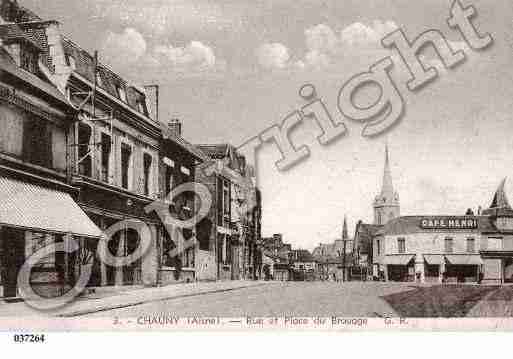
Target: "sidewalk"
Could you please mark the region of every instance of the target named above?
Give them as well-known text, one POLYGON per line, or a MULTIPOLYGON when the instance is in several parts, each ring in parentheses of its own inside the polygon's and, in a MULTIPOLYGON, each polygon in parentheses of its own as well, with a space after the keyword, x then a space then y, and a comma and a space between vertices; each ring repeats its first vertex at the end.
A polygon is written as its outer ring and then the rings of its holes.
POLYGON ((112 309, 123 308, 156 301, 200 295, 212 293, 230 291, 245 288, 266 285, 274 282, 254 281, 244 281, 205 282, 200 282, 184 284, 175 284, 162 287, 140 288, 129 287, 125 289, 124 287, 112 288, 120 290, 115 292, 111 290, 110 292, 94 293, 78 298, 70 304, 53 312, 43 312, 32 309, 24 303, 0 303, 0 317, 36 317, 46 316, 57 317, 70 317, 111 310, 112 309))

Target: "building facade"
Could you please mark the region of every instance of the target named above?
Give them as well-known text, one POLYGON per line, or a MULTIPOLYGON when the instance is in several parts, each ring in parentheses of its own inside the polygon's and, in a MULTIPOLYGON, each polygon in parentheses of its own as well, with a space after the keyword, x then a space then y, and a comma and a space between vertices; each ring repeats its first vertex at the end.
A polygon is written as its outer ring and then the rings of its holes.
MULTIPOLYGON (((190 282, 198 280, 216 280, 215 261, 215 245, 210 235, 212 224, 208 218, 203 219, 191 228, 173 228, 165 224, 166 220, 161 218, 164 223, 164 229, 160 246, 159 284, 167 284, 177 282, 190 282)), ((182 185, 196 181, 196 167, 208 160, 207 156, 200 150, 185 140, 182 136, 182 123, 174 118, 162 130, 163 135, 160 147, 160 159, 159 164, 160 200, 164 202, 169 210, 169 215, 183 221, 190 219, 197 214, 199 202, 194 193, 187 191, 180 193, 170 194, 182 185)))
POLYGON ((321 244, 313 250, 312 254, 317 264, 317 273, 320 280, 325 280, 342 281, 349 280, 349 275, 354 262, 352 257, 353 243, 348 234, 347 220, 345 217, 342 232, 342 238, 336 240, 332 243, 328 244, 321 244))
MULTIPOLYGON (((12 298, 21 295, 17 283, 19 271, 27 258, 45 246, 62 244, 67 247, 72 242, 97 242, 103 233, 88 217, 76 202, 79 196, 79 189, 68 182, 72 172, 68 161, 71 151, 68 144, 72 142, 71 133, 76 121, 77 110, 59 90, 44 76, 50 69, 45 58, 45 47, 40 40, 46 37, 45 28, 56 25, 51 22, 43 23, 32 29, 17 24, 34 20, 33 15, 19 8, 15 2, 7 1, 0 8, 0 195, 2 199, 0 205, 0 297, 12 298)), ((72 254, 62 252, 48 255, 33 268, 30 279, 32 288, 40 296, 60 296, 72 286, 80 268, 74 264, 86 260, 87 254, 81 250, 72 254)))
POLYGON ((487 239, 482 237, 482 232, 492 229, 493 225, 488 216, 405 216, 396 218, 384 225, 383 229, 378 232, 373 241, 373 258, 375 269, 379 274, 378 276, 388 281, 443 282, 449 283, 464 282, 478 282, 481 278, 483 262, 480 253, 487 239))
POLYGON ((199 182, 207 186, 212 196, 212 206, 205 221, 212 223, 210 233, 210 243, 215 243, 216 279, 223 280, 254 279, 261 267, 262 254, 258 249, 258 245, 261 235, 261 195, 255 186, 253 169, 247 164, 245 158, 230 144, 218 144, 216 145, 201 145, 197 146, 210 158, 208 162, 196 169, 196 175, 199 182))

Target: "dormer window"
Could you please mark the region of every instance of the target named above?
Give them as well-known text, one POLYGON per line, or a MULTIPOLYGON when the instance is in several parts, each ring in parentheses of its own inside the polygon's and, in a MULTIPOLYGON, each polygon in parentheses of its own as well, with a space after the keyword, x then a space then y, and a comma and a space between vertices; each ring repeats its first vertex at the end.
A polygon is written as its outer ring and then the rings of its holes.
POLYGON ((76 70, 76 61, 74 57, 70 55, 66 55, 66 62, 69 67, 73 70, 76 70))
POLYGON ((102 87, 103 87, 103 82, 101 76, 99 72, 97 72, 96 75, 96 82, 97 86, 102 87))
POLYGON ((118 96, 122 101, 126 103, 127 101, 127 97, 125 89, 121 86, 117 86, 116 88, 118 96))
POLYGON ((36 51, 35 51, 31 48, 25 45, 21 46, 20 53, 20 67, 27 71, 28 71, 34 74, 37 74, 38 64, 38 56, 36 51))
POLYGON ((138 99, 137 102, 137 109, 138 111, 146 116, 148 116, 148 113, 146 103, 144 99, 138 99))

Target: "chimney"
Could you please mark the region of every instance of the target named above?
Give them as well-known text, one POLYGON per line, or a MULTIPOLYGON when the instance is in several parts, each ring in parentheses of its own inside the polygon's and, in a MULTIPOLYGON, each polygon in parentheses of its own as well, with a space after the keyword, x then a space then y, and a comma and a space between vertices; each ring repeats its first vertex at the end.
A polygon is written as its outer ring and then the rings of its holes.
POLYGON ((149 114, 150 118, 158 123, 159 119, 159 85, 145 85, 144 88, 146 93, 146 97, 149 114))
POLYGON ((180 120, 178 119, 172 119, 172 120, 168 122, 168 127, 171 132, 177 137, 181 137, 182 133, 182 124, 180 120))

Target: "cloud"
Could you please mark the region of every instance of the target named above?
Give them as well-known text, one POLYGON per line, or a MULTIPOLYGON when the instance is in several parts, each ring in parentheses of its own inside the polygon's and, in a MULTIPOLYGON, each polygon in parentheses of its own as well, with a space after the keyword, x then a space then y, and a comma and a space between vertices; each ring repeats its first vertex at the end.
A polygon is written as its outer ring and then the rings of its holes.
POLYGON ((127 28, 121 33, 117 33, 110 31, 108 31, 101 45, 102 55, 110 64, 118 66, 125 66, 133 64, 140 60, 145 55, 147 48, 147 44, 142 34, 133 28, 127 28))
POLYGON ((178 70, 204 70, 214 68, 219 63, 212 48, 199 41, 192 41, 184 47, 178 47, 171 45, 159 45, 154 47, 149 59, 154 65, 163 66, 171 66, 178 70))
POLYGON ((214 52, 213 48, 199 41, 191 41, 187 44, 183 46, 176 46, 172 44, 158 44, 150 45, 142 34, 133 28, 127 28, 120 33, 109 31, 106 33, 101 45, 101 51, 102 59, 112 67, 121 71, 129 69, 139 73, 152 73, 157 76, 165 73, 198 74, 211 70, 221 70, 225 68, 226 62, 217 58, 214 52))
POLYGON ((267 68, 284 68, 288 66, 290 57, 289 50, 286 46, 280 43, 265 43, 258 47, 255 52, 258 62, 262 67, 267 68))
POLYGON ((336 49, 337 45, 339 41, 335 33, 329 26, 323 24, 319 24, 305 30, 305 39, 306 45, 309 51, 314 51, 320 53, 327 53, 331 52, 336 49))
POLYGON ((342 44, 354 47, 363 47, 379 45, 380 46, 381 39, 398 28, 394 22, 390 21, 383 22, 375 19, 370 26, 359 22, 354 23, 341 30, 340 37, 342 44))
POLYGON ((257 50, 258 63, 266 68, 313 69, 320 70, 340 63, 356 56, 368 56, 374 54, 381 54, 386 51, 381 45, 380 41, 384 36, 398 28, 394 22, 375 20, 367 25, 360 22, 352 23, 338 32, 325 24, 318 24, 308 28, 304 31, 306 50, 305 54, 293 60, 288 48, 284 44, 275 43, 262 45, 257 50))

